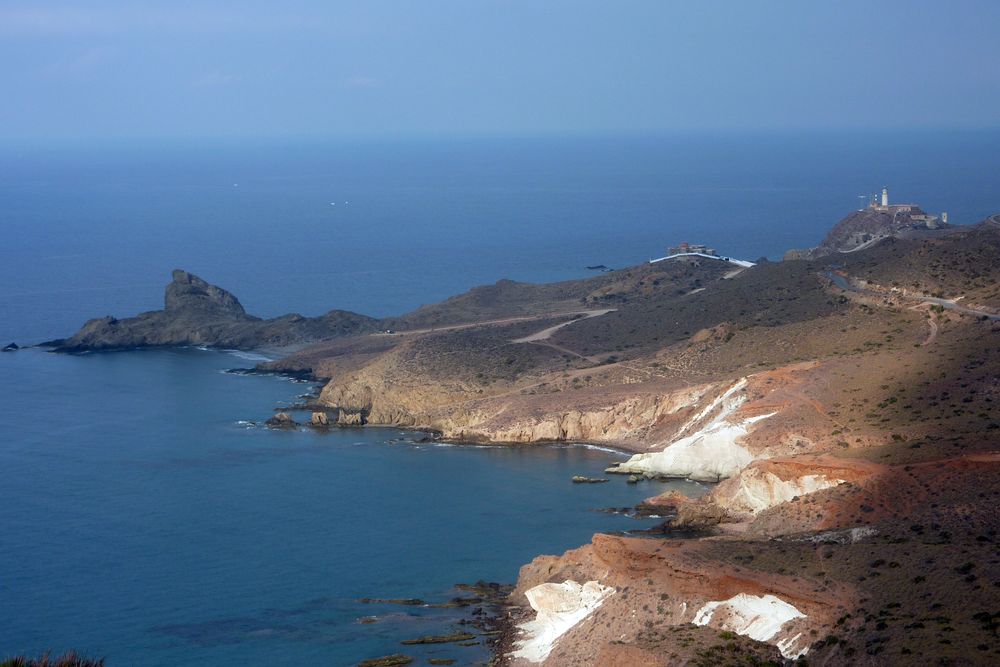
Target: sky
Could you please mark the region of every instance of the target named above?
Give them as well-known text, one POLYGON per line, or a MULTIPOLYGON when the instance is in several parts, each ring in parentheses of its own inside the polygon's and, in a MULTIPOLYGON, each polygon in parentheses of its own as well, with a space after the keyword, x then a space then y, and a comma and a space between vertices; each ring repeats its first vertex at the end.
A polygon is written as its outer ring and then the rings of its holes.
POLYGON ((152 138, 333 137, 542 134, 840 128, 976 128, 1000 126, 1000 3, 995 0, 797 0, 597 0, 301 0, 66 2, 0 0, 0 142, 152 138))

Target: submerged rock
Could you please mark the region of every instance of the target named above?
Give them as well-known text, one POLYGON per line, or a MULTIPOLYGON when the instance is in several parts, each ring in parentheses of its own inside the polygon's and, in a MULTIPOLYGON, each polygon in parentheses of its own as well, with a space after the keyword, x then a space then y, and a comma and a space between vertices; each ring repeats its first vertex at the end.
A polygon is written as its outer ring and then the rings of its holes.
POLYGON ((407 606, 421 606, 426 604, 423 600, 415 598, 383 599, 379 598, 362 598, 358 601, 366 604, 395 604, 407 606))
POLYGON ((477 596, 475 597, 456 597, 447 602, 427 605, 432 608, 453 608, 466 607, 483 602, 483 598, 477 596))
POLYGON ((412 663, 414 659, 412 657, 401 654, 393 654, 386 656, 365 660, 357 664, 357 667, 393 667, 412 663))
POLYGON ((474 634, 462 632, 449 635, 426 636, 414 639, 404 640, 399 643, 406 645, 431 644, 461 642, 468 641, 475 638, 474 634))
POLYGON ((609 481, 609 478, 594 478, 583 476, 573 476, 571 479, 572 482, 576 484, 583 483, 604 483, 609 481))
POLYGON ((474 593, 479 597, 493 601, 500 601, 506 599, 513 589, 512 585, 480 580, 472 584, 456 584, 455 589, 474 593))

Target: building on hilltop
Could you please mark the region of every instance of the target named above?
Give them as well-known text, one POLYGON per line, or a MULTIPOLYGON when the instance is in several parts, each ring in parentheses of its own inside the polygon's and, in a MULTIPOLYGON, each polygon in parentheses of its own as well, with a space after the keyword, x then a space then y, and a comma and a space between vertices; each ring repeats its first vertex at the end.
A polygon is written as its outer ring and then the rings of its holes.
POLYGON ((717 256, 716 250, 705 245, 701 244, 690 244, 686 242, 681 242, 678 246, 668 247, 667 252, 668 255, 672 255, 696 253, 714 256, 717 256))
POLYGON ((893 216, 893 223, 899 222, 914 228, 936 229, 947 225, 947 212, 943 212, 939 217, 927 213, 915 204, 889 204, 888 187, 883 187, 880 195, 872 194, 870 198, 869 210, 880 213, 885 213, 893 216))

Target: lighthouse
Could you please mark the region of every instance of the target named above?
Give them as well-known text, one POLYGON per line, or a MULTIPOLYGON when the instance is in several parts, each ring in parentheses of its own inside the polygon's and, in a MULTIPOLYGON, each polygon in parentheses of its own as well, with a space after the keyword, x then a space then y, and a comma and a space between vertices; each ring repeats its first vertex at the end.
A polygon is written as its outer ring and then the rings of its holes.
POLYGON ((887 187, 883 187, 881 197, 881 207, 888 207, 889 203, 888 195, 888 191, 887 187))

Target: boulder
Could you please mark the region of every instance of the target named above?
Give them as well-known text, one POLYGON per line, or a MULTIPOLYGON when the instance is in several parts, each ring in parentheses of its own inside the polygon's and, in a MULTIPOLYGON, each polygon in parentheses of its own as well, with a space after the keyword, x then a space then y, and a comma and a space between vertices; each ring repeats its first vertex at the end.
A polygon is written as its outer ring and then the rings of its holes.
POLYGON ((340 409, 337 416, 337 423, 341 425, 356 426, 360 426, 365 424, 365 420, 363 414, 359 411, 351 411, 340 409))
POLYGON ((671 526, 677 528, 708 528, 724 522, 728 517, 726 509, 714 503, 713 502, 692 502, 680 505, 677 509, 678 515, 671 526))
POLYGON ((268 427, 275 428, 292 428, 298 425, 292 417, 288 413, 282 412, 278 412, 272 417, 266 420, 265 423, 268 427))

